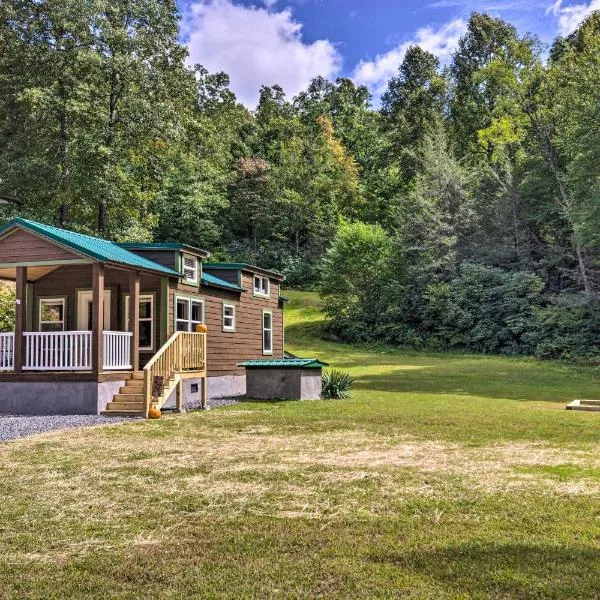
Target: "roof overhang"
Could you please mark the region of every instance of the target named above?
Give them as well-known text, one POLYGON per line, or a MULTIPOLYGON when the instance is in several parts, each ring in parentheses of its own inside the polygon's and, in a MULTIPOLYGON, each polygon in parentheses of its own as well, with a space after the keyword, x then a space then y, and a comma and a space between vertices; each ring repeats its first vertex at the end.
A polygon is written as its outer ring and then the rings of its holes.
POLYGON ((245 271, 250 273, 254 273, 267 276, 278 281, 283 281, 286 279, 285 275, 273 270, 268 269, 257 266, 244 263, 204 263, 203 268, 207 270, 226 270, 245 271))

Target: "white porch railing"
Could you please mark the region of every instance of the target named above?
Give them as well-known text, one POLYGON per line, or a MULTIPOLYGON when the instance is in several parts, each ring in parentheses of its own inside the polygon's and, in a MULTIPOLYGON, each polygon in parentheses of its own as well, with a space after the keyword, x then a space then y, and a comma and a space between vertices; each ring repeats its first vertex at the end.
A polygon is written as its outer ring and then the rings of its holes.
POLYGON ((0 371, 12 371, 14 368, 14 335, 13 331, 8 333, 0 333, 0 371))
MULTIPOLYGON (((59 332, 24 332, 23 336, 25 348, 23 370, 36 371, 89 371, 92 367, 92 331, 61 331, 59 332)), ((132 332, 121 332, 103 331, 104 359, 103 369, 110 370, 131 369, 131 348, 132 332)), ((14 371, 14 333, 0 333, 0 371, 14 371)))
POLYGON ((25 344, 25 358, 22 370, 57 371, 68 371, 91 370, 91 357, 92 333, 88 331, 62 331, 58 332, 23 332, 25 344))
POLYGON ((103 331, 104 345, 104 369, 111 370, 128 369, 132 369, 131 360, 131 342, 133 334, 130 332, 111 332, 103 331))

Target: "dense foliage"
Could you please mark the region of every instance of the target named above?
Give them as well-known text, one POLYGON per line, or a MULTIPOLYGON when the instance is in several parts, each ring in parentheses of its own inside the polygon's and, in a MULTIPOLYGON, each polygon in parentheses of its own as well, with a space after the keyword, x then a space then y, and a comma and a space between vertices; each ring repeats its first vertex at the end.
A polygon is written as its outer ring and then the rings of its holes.
MULTIPOLYGON (((258 105, 252 112, 237 102, 225 73, 209 73, 200 65, 190 68, 178 36, 179 17, 175 0, 53 0, 42 3, 25 0, 0 4, 0 195, 20 198, 22 215, 119 240, 177 240, 209 249, 219 258, 254 262, 284 271, 291 286, 320 286, 326 298, 329 330, 343 339, 560 357, 596 357, 600 316, 598 300, 600 223, 600 110, 596 95, 600 85, 600 15, 593 13, 570 37, 556 40, 549 52, 534 38, 521 35, 509 22, 474 12, 450 64, 443 67, 435 56, 416 46, 409 48, 380 102, 373 103, 368 90, 343 77, 334 82, 318 78, 291 100, 278 85, 262 88, 258 105)), ((7 220, 18 208, 0 207, 0 220, 7 220)))

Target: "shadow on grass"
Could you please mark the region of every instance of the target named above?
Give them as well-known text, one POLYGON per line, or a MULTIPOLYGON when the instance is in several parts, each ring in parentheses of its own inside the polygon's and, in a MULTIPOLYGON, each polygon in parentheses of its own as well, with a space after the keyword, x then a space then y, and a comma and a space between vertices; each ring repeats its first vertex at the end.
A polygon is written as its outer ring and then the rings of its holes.
POLYGON ((421 577, 425 576, 447 590, 452 591, 462 597, 561 598, 596 598, 600 587, 600 554, 590 549, 562 546, 541 545, 537 546, 513 543, 494 545, 469 544, 449 547, 442 549, 422 550, 404 553, 373 554, 368 558, 373 564, 392 565, 421 577))

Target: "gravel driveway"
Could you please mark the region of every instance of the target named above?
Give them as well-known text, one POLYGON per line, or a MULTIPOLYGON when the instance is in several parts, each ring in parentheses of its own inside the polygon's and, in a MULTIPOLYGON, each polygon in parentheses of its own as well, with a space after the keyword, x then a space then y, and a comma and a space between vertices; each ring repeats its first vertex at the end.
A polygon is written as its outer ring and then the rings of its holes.
MULTIPOLYGON (((64 415, 46 416, 9 415, 0 417, 0 442, 21 438, 36 434, 71 428, 123 423, 139 419, 134 417, 107 417, 99 415, 64 415)), ((238 403, 240 398, 221 398, 210 401, 210 408, 216 408, 238 403)), ((186 410, 192 410, 198 408, 198 403, 186 404, 186 410)))
POLYGON ((132 420, 132 418, 108 417, 92 415, 67 415, 45 416, 0 416, 0 442, 9 440, 52 431, 77 427, 112 424, 132 420))

